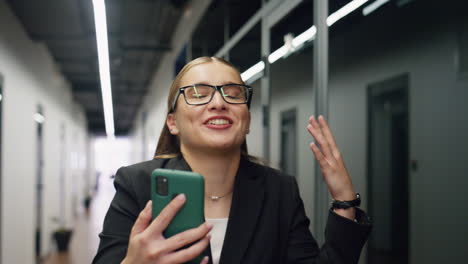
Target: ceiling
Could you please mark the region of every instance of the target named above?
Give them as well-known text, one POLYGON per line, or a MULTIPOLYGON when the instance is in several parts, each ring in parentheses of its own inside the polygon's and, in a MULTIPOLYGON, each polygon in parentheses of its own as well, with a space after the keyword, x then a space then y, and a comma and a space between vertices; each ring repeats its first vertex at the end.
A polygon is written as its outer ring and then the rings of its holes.
MULTIPOLYGON (((110 63, 115 129, 116 136, 129 134, 148 87, 149 83, 165 52, 171 51, 171 45, 173 34, 184 11, 184 7, 189 0, 106 0, 110 63)), ((85 109, 88 125, 88 131, 95 135, 105 135, 105 128, 98 68, 92 0, 46 0, 40 1, 6 0, 22 24, 31 39, 45 44, 64 75, 71 84, 74 98, 85 109)), ((227 36, 232 36, 261 8, 262 0, 212 0, 211 4, 192 35, 191 49, 193 58, 205 55, 212 56, 224 45, 225 21, 229 23, 227 36)), ((271 29, 271 46, 273 51, 283 45, 283 36, 288 33, 298 34, 309 28, 313 23, 313 0, 303 0, 302 3, 271 29)), ((243 71, 261 60, 260 49, 261 39, 260 22, 230 51, 229 60, 243 71)), ((396 18, 401 15, 399 6, 414 6, 413 11, 418 6, 436 5, 432 9, 437 10, 438 1, 395 0, 381 8, 380 14, 389 14, 396 18)), ((352 13, 331 29, 330 36, 332 42, 335 35, 350 31, 350 26, 360 24, 364 19, 360 10, 352 13)), ((334 0, 329 2, 330 14, 347 4, 351 0, 334 0)), ((454 3, 465 3, 461 0, 449 0, 453 9, 458 9, 454 3)))
MULTIPOLYGON (((127 135, 132 127, 133 122, 147 92, 149 83, 164 54, 171 50, 171 39, 188 0, 107 0, 106 4, 110 63, 115 130, 115 135, 127 135)), ((100 86, 92 0, 49 0, 39 1, 17 0, 6 0, 32 40, 45 44, 65 77, 71 83, 74 100, 84 108, 88 124, 88 131, 95 135, 105 135, 105 127, 100 86)), ((229 13, 230 28, 231 36, 261 7, 261 0, 248 1, 236 0, 214 0, 194 35, 192 47, 194 56, 211 55, 223 45, 224 28, 223 19, 229 13)))
MULTIPOLYGON (((182 11, 185 0, 158 1, 142 0, 106 0, 109 47, 109 53, 116 136, 128 133, 137 111, 147 90, 148 83, 163 54, 170 50, 170 41, 182 11)), ((51 0, 43 1, 7 0, 10 6, 33 41, 42 42, 46 45, 65 77, 71 83, 74 99, 84 107, 88 123, 88 130, 95 134, 104 134, 105 130, 98 67, 93 8, 92 0, 51 0)))

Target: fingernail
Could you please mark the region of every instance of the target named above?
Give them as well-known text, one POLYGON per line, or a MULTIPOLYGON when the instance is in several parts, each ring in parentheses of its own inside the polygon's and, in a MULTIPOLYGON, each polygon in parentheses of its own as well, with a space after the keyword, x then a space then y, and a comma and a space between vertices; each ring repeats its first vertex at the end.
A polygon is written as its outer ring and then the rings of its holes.
POLYGON ((181 193, 183 194, 179 194, 177 197, 178 200, 180 201, 184 201, 186 199, 185 194, 181 193))
POLYGON ((147 210, 151 208, 152 200, 149 200, 146 205, 145 208, 147 210))
POLYGON ((213 226, 214 225, 208 222, 206 222, 206 227, 209 229, 211 229, 213 226))

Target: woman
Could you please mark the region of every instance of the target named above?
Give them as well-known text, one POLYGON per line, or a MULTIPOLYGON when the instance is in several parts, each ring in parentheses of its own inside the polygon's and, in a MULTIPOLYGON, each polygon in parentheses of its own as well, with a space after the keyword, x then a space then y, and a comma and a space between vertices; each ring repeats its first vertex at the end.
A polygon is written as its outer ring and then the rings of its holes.
MULTIPOLYGON (((278 171, 257 163, 247 153, 246 136, 249 132, 250 120, 249 107, 253 90, 242 82, 239 72, 229 63, 219 58, 211 57, 201 57, 187 64, 176 77, 169 92, 167 119, 159 140, 155 159, 119 169, 115 180, 116 194, 105 219, 99 249, 93 263, 185 263, 200 255, 204 254, 203 263, 357 263, 361 250, 370 230, 370 224, 365 214, 351 203, 344 209, 330 209, 325 243, 320 250, 309 230, 309 225, 294 177, 287 176, 278 171), (198 227, 178 234, 167 239, 161 234, 185 202, 185 195, 178 195, 151 223, 150 174, 156 168, 191 170, 201 174, 205 180, 205 216, 207 222, 198 227)), ((313 142, 310 147, 321 167, 325 181, 333 198, 339 201, 356 200, 356 194, 330 130, 322 116, 316 120, 312 115, 307 129, 316 140, 320 149, 313 142)))

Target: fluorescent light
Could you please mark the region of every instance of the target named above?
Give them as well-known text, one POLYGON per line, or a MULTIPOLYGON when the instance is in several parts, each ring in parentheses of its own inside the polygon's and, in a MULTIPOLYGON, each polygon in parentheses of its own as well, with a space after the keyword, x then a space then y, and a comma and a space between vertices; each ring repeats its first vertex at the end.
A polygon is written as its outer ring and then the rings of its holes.
POLYGON ((101 88, 103 103, 105 123, 106 133, 108 137, 114 137, 114 123, 113 110, 110 73, 109 65, 108 44, 107 34, 106 11, 105 4, 104 0, 93 0, 94 11, 94 15, 96 31, 96 37, 98 52, 99 68, 101 88))
POLYGON ((279 59, 284 56, 288 53, 288 49, 284 44, 283 46, 272 53, 268 56, 268 60, 271 64, 278 60, 279 59))
POLYGON ((38 123, 42 123, 46 120, 45 119, 43 115, 39 113, 35 113, 33 116, 33 119, 38 123))
POLYGON ((376 1, 370 4, 364 8, 363 9, 363 15, 365 16, 371 13, 386 3, 390 1, 391 0, 376 0, 376 1))
POLYGON ((241 78, 246 82, 252 77, 259 73, 263 71, 265 67, 265 64, 262 60, 251 67, 241 74, 241 78))
POLYGON ((292 43, 294 47, 298 47, 304 43, 306 42, 314 39, 317 32, 317 29, 315 25, 314 25, 293 39, 292 43))
POLYGON ((0 95, 0 102, 1 102, 3 98, 1 93, 0 95))
POLYGON ((369 1, 367 0, 355 0, 350 2, 332 14, 327 18, 327 25, 330 26, 332 25, 339 20, 355 10, 367 2, 369 1))
MULTIPOLYGON (((332 14, 327 18, 327 25, 330 26, 342 18, 355 10, 367 2, 369 0, 353 0, 332 14)), ((294 49, 299 47, 306 42, 315 39, 317 29, 315 25, 314 25, 296 37, 292 41, 292 45, 294 49)), ((242 79, 247 82, 253 77, 262 71, 265 67, 264 62, 259 62, 247 70, 241 74, 242 79)), ((271 64, 275 62, 282 57, 286 55, 289 51, 285 44, 283 46, 273 52, 268 56, 268 60, 271 64)))

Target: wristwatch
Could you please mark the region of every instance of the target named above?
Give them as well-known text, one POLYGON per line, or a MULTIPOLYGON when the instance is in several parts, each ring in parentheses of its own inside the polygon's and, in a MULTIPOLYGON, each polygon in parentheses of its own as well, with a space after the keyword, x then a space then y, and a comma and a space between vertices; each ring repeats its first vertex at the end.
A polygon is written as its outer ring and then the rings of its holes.
POLYGON ((352 207, 356 207, 360 206, 361 202, 360 195, 359 193, 356 193, 356 199, 348 201, 344 201, 332 200, 332 208, 337 209, 347 209, 352 207))

